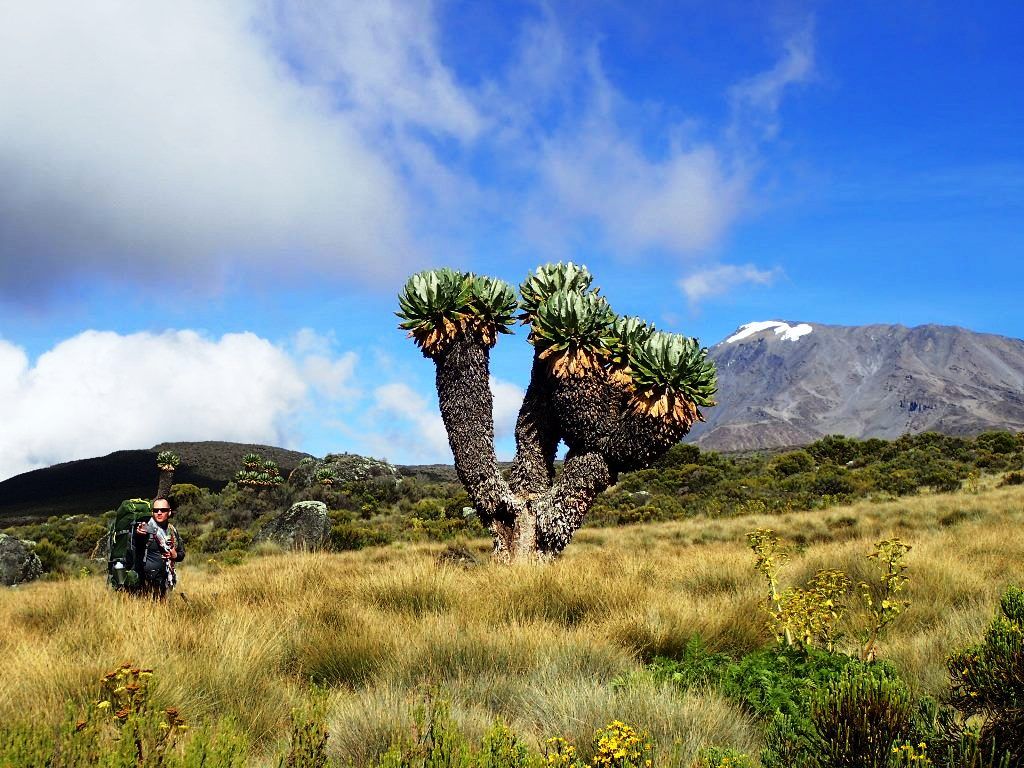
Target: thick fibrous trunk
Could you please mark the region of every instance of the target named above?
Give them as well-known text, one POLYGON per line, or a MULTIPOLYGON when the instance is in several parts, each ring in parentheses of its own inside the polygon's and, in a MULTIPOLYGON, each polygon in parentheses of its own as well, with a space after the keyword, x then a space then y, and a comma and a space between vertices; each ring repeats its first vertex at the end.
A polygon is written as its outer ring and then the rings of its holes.
POLYGON ((647 415, 627 408, 619 420, 619 429, 613 440, 609 443, 606 455, 615 473, 630 471, 646 468, 656 459, 681 440, 689 431, 689 425, 668 421, 662 418, 647 415))
POLYGON ((546 364, 535 355, 531 377, 519 414, 515 430, 517 449, 513 465, 508 474, 509 483, 513 492, 522 497, 528 497, 546 492, 551 486, 554 476, 554 460, 560 438, 559 422, 551 404, 551 395, 546 373, 546 364))
POLYGON ((436 365, 436 382, 441 415, 448 434, 458 476, 468 493, 481 519, 493 532, 496 553, 515 550, 514 528, 518 514, 524 505, 513 494, 498 468, 494 450, 493 403, 489 383, 489 360, 487 346, 473 339, 458 338, 433 359, 436 365))
POLYGON ((581 525, 596 496, 608 487, 613 476, 605 458, 598 451, 567 456, 560 481, 546 494, 530 503, 537 514, 537 543, 539 551, 545 555, 552 556, 561 552, 581 525))
POLYGON ((160 471, 157 492, 155 498, 168 498, 170 493, 173 482, 174 470, 162 469, 160 471))
POLYGON ((619 420, 624 404, 624 392, 611 383, 602 369, 585 375, 563 380, 555 379, 551 382, 552 403, 562 428, 562 436, 570 450, 582 453, 593 451, 605 452, 619 430, 619 420))

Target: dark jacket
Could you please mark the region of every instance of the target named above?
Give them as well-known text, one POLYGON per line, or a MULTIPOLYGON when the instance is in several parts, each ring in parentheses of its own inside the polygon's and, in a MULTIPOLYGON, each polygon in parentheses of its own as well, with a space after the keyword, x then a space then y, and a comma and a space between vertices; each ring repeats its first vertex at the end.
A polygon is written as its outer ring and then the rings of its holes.
MULTIPOLYGON (((157 536, 146 533, 140 535, 136 530, 135 535, 136 569, 146 582, 163 581, 165 569, 164 551, 157 536)), ((175 562, 181 562, 185 556, 185 546, 174 526, 166 521, 162 528, 169 532, 176 552, 175 562)), ((149 522, 159 525, 152 518, 149 522)))

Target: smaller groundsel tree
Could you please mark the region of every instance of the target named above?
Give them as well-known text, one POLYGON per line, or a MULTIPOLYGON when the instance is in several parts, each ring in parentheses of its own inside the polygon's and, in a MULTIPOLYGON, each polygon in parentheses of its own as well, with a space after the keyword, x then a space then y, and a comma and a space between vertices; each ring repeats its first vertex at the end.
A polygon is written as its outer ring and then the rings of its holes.
POLYGON ((445 269, 421 272, 408 279, 399 297, 401 325, 425 355, 435 363, 437 396, 458 473, 483 524, 491 530, 496 556, 508 561, 541 559, 558 554, 568 544, 598 494, 615 481, 620 472, 644 468, 680 440, 701 417, 699 408, 712 406, 717 386, 715 367, 696 339, 657 330, 641 318, 616 316, 585 267, 562 263, 540 267, 521 284, 519 301, 510 285, 494 278, 445 269), (531 376, 515 429, 516 453, 511 469, 503 476, 495 458, 492 392, 489 387, 489 354, 500 334, 509 334, 516 318, 531 328, 528 339, 534 348, 531 376), (560 441, 569 447, 562 472, 556 481, 554 460, 560 441))
POLYGON ((174 452, 169 450, 165 450, 158 453, 156 462, 159 473, 158 487, 156 495, 156 498, 167 498, 170 494, 174 473, 180 462, 180 457, 174 452))
POLYGON ((270 488, 279 485, 284 482, 277 464, 271 459, 264 460, 258 453, 248 453, 243 458, 243 468, 236 473, 233 480, 240 487, 252 489, 270 488))

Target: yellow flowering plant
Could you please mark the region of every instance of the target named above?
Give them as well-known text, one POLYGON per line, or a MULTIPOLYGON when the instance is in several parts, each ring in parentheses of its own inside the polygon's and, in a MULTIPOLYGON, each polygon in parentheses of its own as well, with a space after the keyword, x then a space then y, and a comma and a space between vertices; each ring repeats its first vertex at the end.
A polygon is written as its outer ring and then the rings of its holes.
POLYGON ((641 732, 619 720, 615 720, 595 734, 594 740, 595 752, 591 765, 595 768, 650 768, 653 761, 653 748, 646 733, 641 732))

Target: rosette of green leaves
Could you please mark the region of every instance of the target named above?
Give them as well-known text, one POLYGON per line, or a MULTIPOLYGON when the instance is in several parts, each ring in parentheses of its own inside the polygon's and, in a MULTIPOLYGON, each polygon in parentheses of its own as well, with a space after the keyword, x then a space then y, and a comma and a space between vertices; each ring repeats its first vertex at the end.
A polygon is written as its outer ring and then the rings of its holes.
POLYGON ((637 391, 647 394, 681 396, 696 406, 709 407, 715 404, 713 397, 717 390, 717 375, 714 363, 707 358, 707 349, 701 347, 695 338, 655 330, 647 339, 629 348, 628 362, 637 391))
POLYGON ((236 485, 245 486, 254 484, 255 480, 255 473, 246 469, 244 469, 237 472, 233 478, 236 485))
POLYGON ((495 342, 497 332, 508 333, 516 307, 515 295, 510 285, 496 279, 442 268, 418 273, 409 278, 399 296, 400 311, 396 315, 404 321, 398 327, 408 331, 427 356, 431 356, 439 352, 459 334, 475 329, 489 346, 495 342))
POLYGON ((166 471, 173 471, 180 463, 180 457, 172 451, 166 450, 158 453, 157 459, 156 461, 158 469, 166 471))
POLYGON ((328 486, 333 484, 335 477, 333 471, 328 467, 320 467, 316 471, 314 476, 317 482, 318 482, 322 485, 328 486))
POLYGON ((590 369, 608 357, 611 340, 611 327, 615 316, 605 299, 595 293, 582 294, 574 292, 561 291, 550 296, 539 306, 533 319, 530 340, 539 351, 539 359, 550 361, 554 375, 561 377, 590 369))
POLYGON ((524 323, 532 321, 540 306, 556 293, 575 293, 582 294, 588 291, 593 280, 592 276, 585 266, 559 262, 558 264, 548 264, 539 267, 521 283, 519 289, 521 297, 520 307, 522 311, 520 318, 524 323))
POLYGON ((263 460, 260 455, 254 453, 250 453, 243 456, 242 460, 243 466, 251 471, 255 470, 262 466, 263 460))
POLYGON ((496 333, 512 334, 510 328, 514 322, 517 303, 515 292, 509 284, 501 280, 486 276, 471 276, 470 293, 472 298, 468 308, 476 320, 485 342, 491 347, 496 341, 496 333))
POLYGON ((610 337, 610 358, 609 363, 613 368, 621 370, 628 368, 630 351, 646 343, 655 332, 655 326, 636 316, 616 316, 612 323, 610 337))

